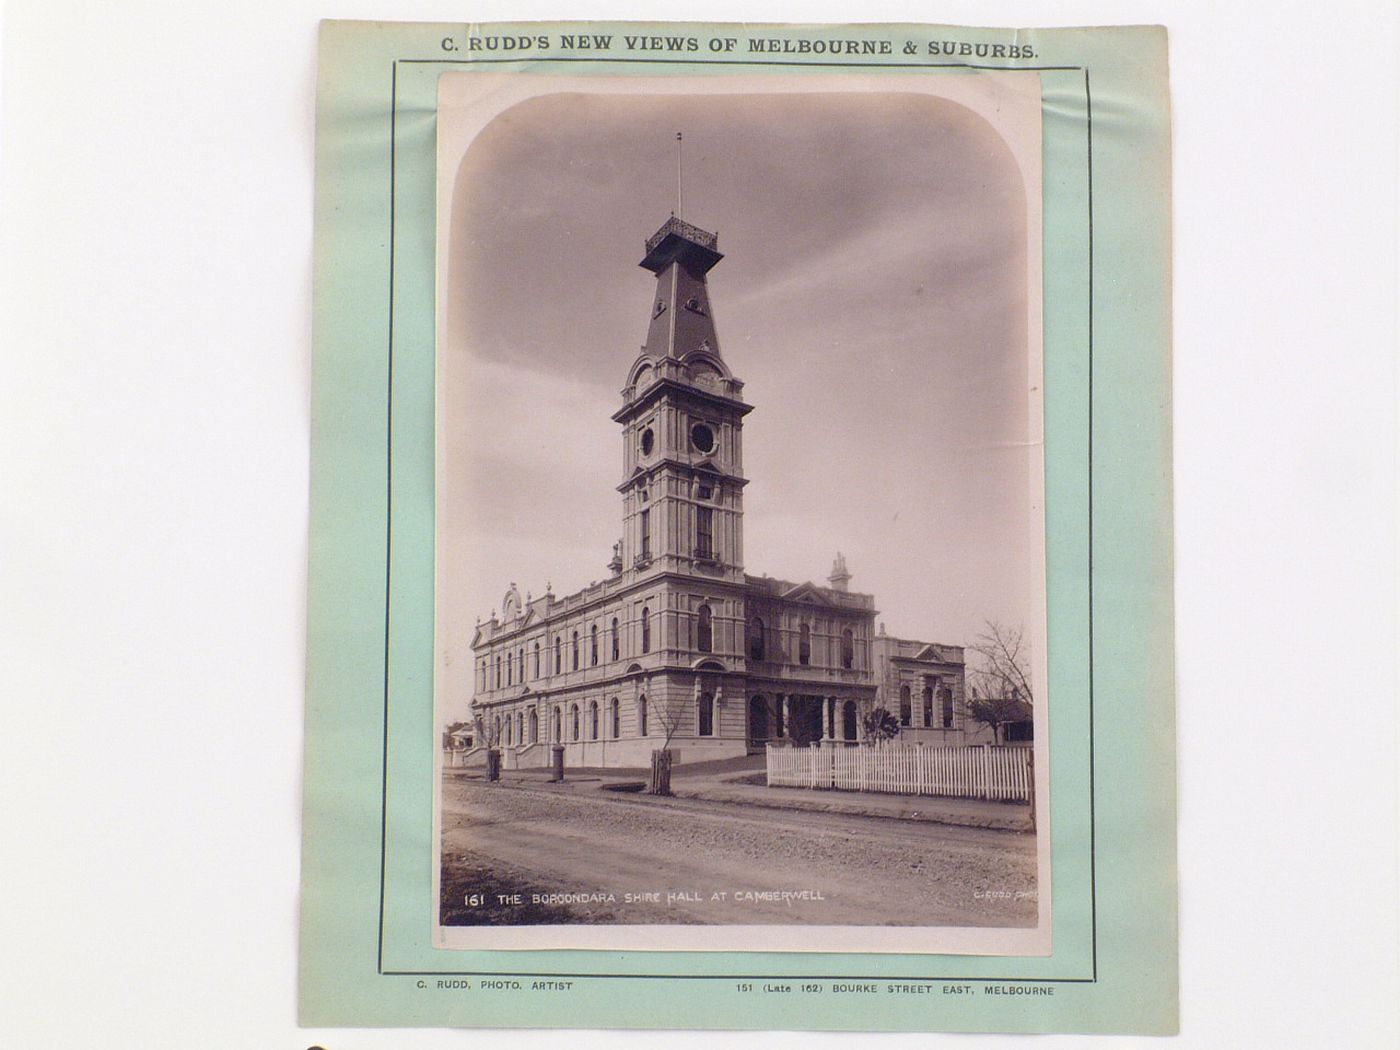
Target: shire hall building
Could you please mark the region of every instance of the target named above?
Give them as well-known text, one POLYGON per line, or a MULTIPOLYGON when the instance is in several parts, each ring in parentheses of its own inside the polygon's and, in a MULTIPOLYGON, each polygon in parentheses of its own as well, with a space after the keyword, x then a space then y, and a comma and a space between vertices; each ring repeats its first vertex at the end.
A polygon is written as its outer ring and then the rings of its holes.
POLYGON ((563 744, 568 766, 645 767, 653 750, 668 746, 682 763, 742 756, 778 740, 798 745, 858 743, 866 713, 883 706, 899 721, 903 741, 943 745, 981 742, 987 731, 965 716, 963 651, 960 647, 896 638, 877 628, 874 597, 849 589, 851 575, 839 553, 824 586, 746 573, 743 546, 743 425, 752 408, 720 351, 707 288, 707 273, 722 259, 716 236, 671 216, 647 242, 641 266, 657 275, 645 345, 626 373, 621 406, 612 418, 622 431, 621 538, 614 548, 607 578, 573 594, 525 599, 511 582, 498 615, 478 624, 473 635, 475 748, 453 759, 469 762, 492 743, 501 749, 505 768, 547 766, 553 744, 563 744))

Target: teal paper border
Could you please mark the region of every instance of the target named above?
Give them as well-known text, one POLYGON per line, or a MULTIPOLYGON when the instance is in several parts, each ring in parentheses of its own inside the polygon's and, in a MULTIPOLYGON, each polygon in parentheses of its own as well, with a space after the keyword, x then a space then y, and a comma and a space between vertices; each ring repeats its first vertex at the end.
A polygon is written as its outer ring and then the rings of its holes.
MULTIPOLYGON (((1044 280, 1047 536, 1050 659, 1054 954, 1049 959, 788 953, 450 952, 429 947, 432 777, 434 235, 436 77, 441 70, 469 68, 441 51, 444 38, 464 36, 463 26, 324 23, 318 101, 313 457, 303 892, 302 1023, 315 1024, 631 1026, 1158 1032, 1175 1030, 1176 970, 1169 456, 1167 129, 1164 34, 1152 29, 1023 32, 912 27, 803 27, 802 35, 1029 42, 1040 58, 981 68, 1045 68, 1044 280), (737 994, 735 984, 787 976, 829 982, 833 976, 979 986, 974 996, 884 994, 856 1001, 824 994, 784 998, 737 994), (579 973, 569 993, 467 991, 435 987, 448 974, 579 973), (1116 118, 1095 143, 1093 113, 1105 98, 1116 118), (994 986, 1054 989, 1051 995, 989 995, 994 986)), ((627 73, 638 61, 606 55, 570 62, 521 62, 522 72, 627 73)), ((644 71, 724 74, 724 69, 671 59, 646 61, 644 71)), ((634 30, 743 35, 741 26, 627 27, 634 30)), ((893 76, 933 71, 902 61, 881 68, 893 76)), ((536 34, 554 27, 501 25, 490 32, 536 34)), ((747 27, 761 35, 797 31, 747 27)))

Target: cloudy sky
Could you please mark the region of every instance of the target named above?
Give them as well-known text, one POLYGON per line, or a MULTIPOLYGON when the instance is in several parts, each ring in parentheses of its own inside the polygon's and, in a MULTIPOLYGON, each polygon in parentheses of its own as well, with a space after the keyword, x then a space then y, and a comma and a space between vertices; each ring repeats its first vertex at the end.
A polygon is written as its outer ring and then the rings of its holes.
MULTIPOLYGON (((1032 623, 1031 477, 1040 452, 1028 425, 1027 207, 1022 175, 1001 133, 966 107, 938 97, 909 93, 657 95, 562 93, 532 98, 499 114, 463 151, 442 160, 444 252, 439 501, 441 610, 447 619, 438 652, 445 697, 465 699, 470 689, 470 634, 477 618, 491 615, 511 581, 539 596, 549 581, 560 596, 601 578, 621 528, 622 437, 610 417, 645 334, 656 278, 638 266, 644 242, 676 207, 676 130, 685 134, 683 218, 717 234, 724 257, 709 278, 722 353, 755 409, 744 424, 746 571, 823 583, 837 549, 846 554, 854 589, 874 593, 881 620, 892 634, 962 644, 974 638, 984 620, 1032 623)), ((454 111, 444 106, 439 125, 449 133, 454 111)))

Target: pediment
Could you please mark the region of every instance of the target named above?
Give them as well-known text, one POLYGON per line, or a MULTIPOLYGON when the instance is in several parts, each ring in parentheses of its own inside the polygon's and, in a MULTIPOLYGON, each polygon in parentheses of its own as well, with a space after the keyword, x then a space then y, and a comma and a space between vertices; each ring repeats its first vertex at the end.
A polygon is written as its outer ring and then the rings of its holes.
POLYGON ((825 607, 833 607, 834 603, 814 583, 806 582, 792 587, 781 595, 783 599, 790 602, 801 603, 825 607))
POLYGON ((957 647, 941 645, 933 643, 915 643, 922 645, 912 657, 907 657, 918 661, 950 664, 959 664, 963 662, 958 654, 957 647))

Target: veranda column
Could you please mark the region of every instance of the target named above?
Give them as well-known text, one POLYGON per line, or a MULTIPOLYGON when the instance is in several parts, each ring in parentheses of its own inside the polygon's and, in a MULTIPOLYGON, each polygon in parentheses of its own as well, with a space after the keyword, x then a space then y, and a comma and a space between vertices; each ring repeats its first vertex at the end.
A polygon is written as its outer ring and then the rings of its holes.
POLYGON ((779 694, 779 702, 781 706, 782 738, 791 738, 791 727, 790 694, 779 694))

